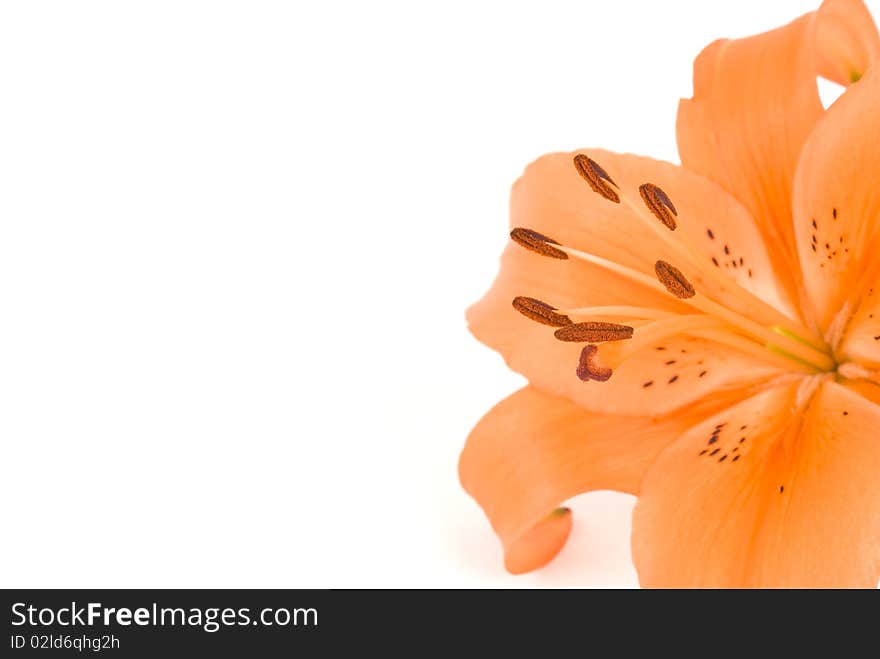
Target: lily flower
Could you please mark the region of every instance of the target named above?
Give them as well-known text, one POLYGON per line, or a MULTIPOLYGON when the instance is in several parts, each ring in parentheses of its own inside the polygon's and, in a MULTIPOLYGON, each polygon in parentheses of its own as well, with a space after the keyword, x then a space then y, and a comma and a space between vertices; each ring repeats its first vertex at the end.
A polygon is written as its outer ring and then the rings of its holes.
POLYGON ((547 155, 530 164, 511 191, 511 237, 492 288, 467 314, 470 330, 530 383, 494 407, 473 429, 460 458, 460 481, 484 511, 502 543, 506 568, 515 574, 542 567, 562 549, 573 523, 564 501, 589 490, 608 489, 637 495, 632 532, 633 560, 643 587, 876 587, 880 578, 880 66, 880 37, 867 9, 859 0, 826 0, 819 9, 781 28, 749 38, 715 41, 700 54, 694 65, 694 96, 680 103, 676 130, 682 166, 633 155, 590 149, 547 155), (818 96, 817 74, 848 88, 826 111, 818 96))

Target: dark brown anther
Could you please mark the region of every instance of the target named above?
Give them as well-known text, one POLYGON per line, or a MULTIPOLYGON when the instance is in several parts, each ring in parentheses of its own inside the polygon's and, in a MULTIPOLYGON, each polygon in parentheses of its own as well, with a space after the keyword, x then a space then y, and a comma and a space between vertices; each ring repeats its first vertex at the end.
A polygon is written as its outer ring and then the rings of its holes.
POLYGON ((589 184, 593 191, 599 194, 606 199, 615 203, 620 203, 620 198, 615 189, 617 185, 604 169, 597 163, 584 154, 576 154, 573 159, 575 167, 582 178, 589 184))
POLYGON ((659 259, 655 264, 655 272, 658 279, 666 288, 671 293, 680 299, 687 299, 696 295, 696 291, 684 275, 676 268, 670 264, 659 259))
POLYGON ((645 183, 638 188, 643 201, 647 207, 668 229, 675 230, 677 226, 676 219, 677 215, 677 211, 674 205, 665 192, 659 187, 650 183, 645 183))
POLYGON ((633 327, 613 323, 588 321, 568 325, 557 330, 554 334, 558 340, 570 342, 584 342, 595 343, 609 341, 625 340, 633 337, 633 327))
POLYGON ((599 366, 595 361, 598 350, 597 346, 593 345, 587 345, 582 349, 578 366, 576 371, 578 378, 585 382, 591 380, 602 382, 607 381, 612 375, 612 369, 599 366))
POLYGON ((568 255, 564 251, 552 246, 561 244, 551 238, 532 230, 518 227, 511 231, 510 236, 513 240, 525 248, 544 256, 560 259, 568 259, 568 255))
POLYGON ((513 307, 519 312, 528 318, 542 324, 548 325, 554 327, 562 327, 573 324, 571 320, 568 316, 558 313, 556 308, 539 300, 528 297, 519 296, 513 299, 513 307))

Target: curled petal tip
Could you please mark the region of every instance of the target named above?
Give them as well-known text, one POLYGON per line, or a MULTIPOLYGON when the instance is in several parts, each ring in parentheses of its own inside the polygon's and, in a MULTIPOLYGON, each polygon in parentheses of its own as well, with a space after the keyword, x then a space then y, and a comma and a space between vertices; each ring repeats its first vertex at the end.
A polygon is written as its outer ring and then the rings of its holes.
POLYGON ((553 511, 511 543, 505 547, 505 556, 504 560, 505 568, 512 574, 520 574, 534 570, 544 566, 557 555, 566 542, 571 530, 573 517, 569 508, 559 507, 553 511))

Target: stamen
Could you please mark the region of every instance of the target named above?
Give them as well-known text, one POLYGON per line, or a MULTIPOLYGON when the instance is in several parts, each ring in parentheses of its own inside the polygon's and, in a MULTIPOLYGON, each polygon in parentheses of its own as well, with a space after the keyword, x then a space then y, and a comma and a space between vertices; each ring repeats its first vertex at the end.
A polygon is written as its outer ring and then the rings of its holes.
POLYGON ((799 361, 817 370, 824 371, 833 370, 835 362, 827 353, 820 351, 809 344, 789 337, 763 326, 748 318, 711 300, 702 295, 698 295, 690 302, 696 307, 707 313, 722 319, 739 328, 753 337, 763 342, 763 347, 772 352, 781 350, 784 355, 792 358, 789 363, 795 363, 799 361))
POLYGON ((641 272, 608 259, 563 245, 560 245, 559 249, 574 259, 592 264, 617 274, 627 279, 641 284, 661 293, 663 289, 659 286, 656 280, 641 272))
POLYGON ((571 319, 567 316, 558 312, 558 310, 550 305, 534 298, 519 296, 513 300, 512 304, 515 309, 526 317, 539 323, 555 327, 563 327, 572 323, 571 319))
MULTIPOLYGON (((816 350, 823 351, 827 350, 822 338, 796 321, 789 318, 750 291, 722 273, 718 268, 719 264, 716 258, 712 258, 715 268, 709 267, 709 263, 697 257, 703 252, 699 251, 685 233, 677 232, 674 237, 659 226, 657 222, 646 213, 643 206, 638 204, 628 195, 621 192, 620 201, 631 209, 673 252, 692 268, 691 274, 698 274, 715 283, 718 288, 717 294, 730 296, 738 302, 738 307, 751 315, 757 313, 765 323, 779 325, 807 339, 816 350)), ((715 239, 714 233, 709 228, 709 237, 715 239)))
MULTIPOLYGON (((833 370, 834 362, 826 353, 774 332, 750 319, 709 299, 702 295, 693 295, 686 300, 686 304, 725 321, 740 329, 758 341, 763 349, 771 345, 782 347, 787 352, 810 364, 817 370, 833 370)), ((661 292, 667 288, 654 278, 628 267, 590 253, 560 245, 559 249, 575 259, 593 264, 620 275, 628 279, 639 283, 653 290, 661 292)))
POLYGON ((612 369, 599 366, 595 361, 598 350, 597 346, 593 345, 588 345, 583 348, 576 371, 578 378, 585 382, 591 380, 602 382, 607 381, 613 373, 612 369))
POLYGON ((665 192, 659 187, 650 183, 645 183, 638 188, 643 201, 649 210, 668 228, 674 231, 677 227, 676 219, 677 215, 677 211, 674 205, 665 192))
POLYGON ((511 231, 510 236, 513 240, 522 246, 541 255, 553 258, 562 259, 568 259, 568 255, 563 251, 552 246, 561 244, 544 235, 529 229, 517 227, 511 231))
POLYGON ((569 342, 588 342, 593 343, 624 340, 632 338, 634 329, 633 327, 619 324, 604 322, 589 321, 574 324, 570 324, 557 330, 554 334, 558 340, 569 342))
POLYGON ((620 198, 615 190, 618 186, 603 168, 594 161, 584 154, 576 154, 573 159, 575 167, 582 178, 589 184, 593 191, 599 194, 606 199, 615 203, 620 203, 620 198))
MULTIPOLYGON (((733 333, 727 330, 698 329, 688 332, 697 337, 706 339, 738 350, 761 360, 772 364, 781 370, 789 372, 796 371, 805 374, 813 374, 817 373, 817 367, 810 366, 805 361, 793 360, 771 350, 767 350, 764 346, 742 336, 733 333)), ((705 371, 700 376, 702 378, 705 371)))
POLYGON ((659 259, 655 264, 655 272, 659 280, 666 288, 671 293, 679 299, 687 299, 696 295, 696 291, 692 285, 682 273, 676 268, 670 264, 659 259))

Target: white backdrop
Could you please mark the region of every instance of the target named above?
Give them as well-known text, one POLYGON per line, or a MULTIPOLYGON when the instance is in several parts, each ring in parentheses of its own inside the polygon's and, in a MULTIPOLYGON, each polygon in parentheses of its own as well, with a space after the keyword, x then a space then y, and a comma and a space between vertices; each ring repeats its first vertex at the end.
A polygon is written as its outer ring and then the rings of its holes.
POLYGON ((547 151, 595 146, 677 160, 673 127, 678 98, 691 94, 691 65, 696 54, 715 37, 747 35, 785 23, 819 4, 801 0, 724 3, 692 1, 464 2, 8 2, 0 5, 0 409, 2 525, 0 586, 221 587, 637 585, 628 547, 630 496, 595 492, 573 501, 576 525, 570 543, 545 571, 515 578, 502 571, 500 547, 478 507, 458 488, 457 455, 475 420, 523 381, 467 334, 462 312, 489 286, 506 239, 508 188, 527 162, 547 151))

